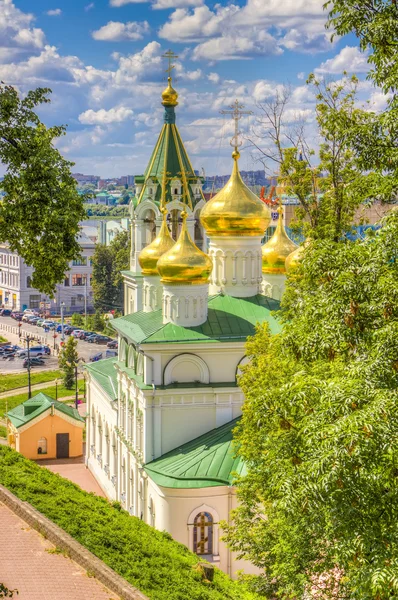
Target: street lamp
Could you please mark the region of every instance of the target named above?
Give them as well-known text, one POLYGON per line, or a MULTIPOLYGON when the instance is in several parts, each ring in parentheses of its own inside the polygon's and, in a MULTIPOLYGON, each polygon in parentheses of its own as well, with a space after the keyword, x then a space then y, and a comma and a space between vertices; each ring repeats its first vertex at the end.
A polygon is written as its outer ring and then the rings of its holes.
POLYGON ((30 353, 30 342, 35 341, 35 337, 31 336, 28 335, 25 339, 25 340, 27 344, 27 360, 28 380, 28 399, 32 398, 31 397, 31 374, 30 353))
POLYGON ((55 400, 58 400, 58 385, 59 381, 57 378, 55 381, 55 400))

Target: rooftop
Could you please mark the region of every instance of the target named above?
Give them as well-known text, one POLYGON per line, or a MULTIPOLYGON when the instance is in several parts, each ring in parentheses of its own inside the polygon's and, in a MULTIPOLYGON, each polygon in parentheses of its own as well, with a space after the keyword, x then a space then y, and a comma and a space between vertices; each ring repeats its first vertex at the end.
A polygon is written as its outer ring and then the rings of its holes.
POLYGON ((13 425, 17 428, 21 427, 34 419, 46 411, 52 406, 54 406, 55 410, 84 423, 84 419, 76 409, 58 401, 43 393, 40 393, 32 398, 20 404, 13 409, 9 411, 6 415, 13 425))
POLYGON ((117 380, 117 373, 115 369, 115 364, 118 360, 116 356, 112 358, 103 360, 85 365, 85 368, 93 378, 112 400, 117 398, 117 391, 118 387, 117 380))
POLYGON ((178 326, 170 323, 163 324, 162 310, 146 313, 142 311, 113 320, 111 324, 120 334, 125 336, 135 343, 180 343, 201 342, 205 343, 243 341, 249 336, 254 335, 256 323, 268 322, 272 335, 280 332, 281 326, 271 313, 279 308, 279 302, 261 295, 257 295, 249 298, 236 298, 229 296, 217 295, 209 299, 208 312, 208 320, 200 326, 190 327, 178 326))
POLYGON ((238 418, 205 434, 179 447, 146 465, 145 470, 154 482, 162 487, 175 488, 196 488, 222 486, 232 486, 235 476, 245 475, 245 465, 240 457, 236 457, 233 445, 233 430, 240 419, 238 418))

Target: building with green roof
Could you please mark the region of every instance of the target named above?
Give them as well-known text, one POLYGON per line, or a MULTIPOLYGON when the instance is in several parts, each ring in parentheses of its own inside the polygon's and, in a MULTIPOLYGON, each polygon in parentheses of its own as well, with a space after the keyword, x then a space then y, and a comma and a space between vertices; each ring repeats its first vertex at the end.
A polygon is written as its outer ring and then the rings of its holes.
POLYGON ((32 398, 25 401, 6 413, 8 428, 8 438, 11 446, 26 457, 33 460, 76 457, 83 455, 83 431, 85 424, 85 420, 79 413, 77 409, 64 403, 58 401, 43 393, 39 393, 32 398))
POLYGON ((235 136, 234 166, 230 181, 205 207, 195 190, 195 181, 190 179, 192 169, 175 125, 175 108, 178 96, 169 77, 168 86, 162 95, 165 110, 164 125, 144 176, 135 178, 138 195, 132 206, 132 249, 130 270, 123 271, 125 286, 125 315, 112 320, 111 324, 118 336, 118 357, 88 365, 86 463, 109 498, 120 502, 124 509, 158 529, 167 531, 177 540, 233 576, 240 568, 250 574, 254 567, 235 556, 220 539, 219 522, 230 518, 231 510, 236 506, 235 479, 245 475, 245 467, 234 444, 234 431, 239 425, 244 397, 239 384, 241 369, 248 361, 245 348, 248 337, 255 335, 257 326, 266 324, 271 334, 277 335, 282 328, 275 314, 280 302, 264 294, 261 241, 270 217, 268 209, 245 185, 239 174, 237 140, 235 136), (209 236, 209 250, 195 238, 195 211, 203 209, 202 218, 209 236), (172 216, 183 209, 181 231, 172 216), (143 273, 137 268, 140 255, 143 273), (161 224, 160 234, 150 242, 161 224), (174 245, 169 234, 178 238, 174 245))

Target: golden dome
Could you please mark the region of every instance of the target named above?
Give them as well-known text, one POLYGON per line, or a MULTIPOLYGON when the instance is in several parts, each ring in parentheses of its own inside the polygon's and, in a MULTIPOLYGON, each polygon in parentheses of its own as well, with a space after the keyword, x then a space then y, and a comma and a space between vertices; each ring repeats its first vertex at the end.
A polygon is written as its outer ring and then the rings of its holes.
POLYGON ((161 276, 162 283, 170 284, 191 285, 206 284, 212 269, 212 262, 208 255, 202 252, 194 243, 187 229, 186 222, 187 214, 184 210, 181 214, 183 220, 181 232, 177 241, 172 248, 161 257, 158 262, 158 271, 161 276))
POLYGON ((173 88, 171 84, 172 80, 171 77, 168 77, 168 85, 162 93, 162 104, 165 106, 174 106, 178 105, 178 95, 177 91, 173 88))
POLYGON ((168 229, 166 220, 167 210, 163 208, 163 221, 159 233, 152 242, 141 251, 138 257, 139 263, 141 266, 143 275, 151 276, 154 275, 158 275, 157 265, 158 261, 163 254, 172 248, 175 243, 170 234, 168 229))
POLYGON ((283 222, 283 209, 280 205, 277 211, 279 214, 278 222, 274 233, 270 239, 262 248, 262 269, 263 273, 273 274, 273 273, 286 273, 285 262, 289 255, 296 250, 297 246, 291 241, 286 232, 283 222))
POLYGON ((290 254, 288 256, 285 261, 285 267, 287 272, 290 273, 296 269, 299 265, 303 257, 304 250, 309 245, 309 238, 304 243, 299 246, 290 254))
POLYGON ((234 162, 232 174, 227 184, 210 200, 206 204, 201 211, 200 220, 208 236, 263 236, 271 220, 270 210, 244 183, 240 175, 238 165, 239 153, 236 149, 232 155, 234 162))

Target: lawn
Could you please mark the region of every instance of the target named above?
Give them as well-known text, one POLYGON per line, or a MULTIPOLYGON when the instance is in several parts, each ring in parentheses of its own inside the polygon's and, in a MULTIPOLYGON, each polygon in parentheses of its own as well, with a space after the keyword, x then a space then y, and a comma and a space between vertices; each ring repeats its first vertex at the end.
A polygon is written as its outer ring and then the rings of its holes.
MULTIPOLYGON (((4 417, 5 410, 10 410, 21 403, 28 399, 28 392, 21 394, 14 394, 6 397, 0 398, 0 418, 4 417)), ((62 385, 58 385, 58 398, 60 401, 63 397, 74 396, 75 392, 75 389, 69 390, 62 385)), ((55 394, 56 390, 55 386, 49 386, 51 387, 41 389, 36 391, 32 390, 32 397, 41 392, 46 394, 55 399, 55 394)), ((78 382, 79 396, 83 400, 84 380, 79 380, 78 382)))
POLYGON ((7 339, 2 336, 0 336, 0 343, 4 343, 8 341, 7 339))
POLYGON ((0 438, 7 438, 7 428, 4 426, 0 425, 0 438))
POLYGON ((121 508, 119 503, 111 503, 105 499, 86 492, 71 482, 25 458, 8 447, 0 446, 0 483, 21 499, 29 503, 67 532, 84 546, 152 600, 259 600, 257 596, 250 593, 242 583, 233 581, 226 575, 216 568, 213 582, 206 581, 198 564, 201 560, 183 545, 174 541, 168 533, 158 531, 137 518, 131 516, 121 508))
MULTIPOLYGON (((26 387, 28 385, 28 381, 27 372, 23 373, 11 374, 6 375, 2 375, 0 383, 0 393, 22 387, 26 387)), ((48 382, 51 382, 58 378, 59 380, 61 377, 61 372, 58 370, 50 370, 52 371, 34 372, 31 373, 31 385, 48 382)))

